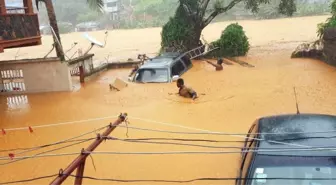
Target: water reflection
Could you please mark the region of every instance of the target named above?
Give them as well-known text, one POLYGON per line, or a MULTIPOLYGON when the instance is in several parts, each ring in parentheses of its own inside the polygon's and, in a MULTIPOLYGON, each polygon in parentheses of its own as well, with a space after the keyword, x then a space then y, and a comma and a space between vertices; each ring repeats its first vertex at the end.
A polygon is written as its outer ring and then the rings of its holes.
POLYGON ((7 101, 8 110, 12 110, 25 108, 29 107, 28 96, 26 95, 19 95, 15 96, 10 96, 6 97, 7 101))

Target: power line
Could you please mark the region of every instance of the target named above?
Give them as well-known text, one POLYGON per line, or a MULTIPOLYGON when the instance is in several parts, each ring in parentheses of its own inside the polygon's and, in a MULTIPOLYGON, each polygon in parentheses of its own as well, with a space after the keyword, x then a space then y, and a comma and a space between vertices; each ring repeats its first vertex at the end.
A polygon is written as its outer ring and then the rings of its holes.
MULTIPOLYGON (((31 128, 43 128, 57 126, 72 124, 88 122, 95 121, 104 120, 113 118, 117 118, 119 116, 117 115, 113 116, 110 116, 94 118, 82 120, 72 121, 67 122, 63 122, 51 124, 46 124, 34 126, 31 126, 31 128)), ((16 127, 18 128, 13 128, 3 129, 7 131, 12 131, 25 130, 28 128, 26 127, 16 127)))
POLYGON ((233 135, 225 133, 219 132, 213 132, 209 131, 201 132, 183 132, 164 130, 157 129, 153 129, 134 127, 128 127, 121 125, 117 126, 127 128, 138 130, 147 131, 158 132, 165 133, 180 134, 199 135, 225 135, 234 137, 238 137, 246 139, 251 139, 253 142, 254 140, 261 141, 266 141, 271 143, 280 144, 291 146, 304 147, 310 147, 312 146, 300 145, 302 144, 288 143, 279 141, 271 140, 267 140, 254 137, 250 137, 239 135, 233 135))
MULTIPOLYGON (((143 118, 135 117, 130 117, 130 119, 132 119, 153 123, 175 127, 183 128, 191 130, 196 130, 214 133, 221 133, 221 135, 245 135, 246 137, 246 133, 233 133, 215 132, 202 129, 194 128, 180 125, 169 123, 158 121, 143 118)), ((65 125, 70 124, 83 123, 87 122, 103 120, 112 118, 116 118, 119 116, 115 115, 117 116, 109 116, 103 117, 93 118, 82 120, 73 121, 56 123, 52 124, 47 124, 35 126, 30 126, 33 128, 44 128, 48 127, 65 125)), ((335 133, 336 131, 336 130, 330 130, 328 131, 308 132, 292 132, 272 133, 251 133, 251 135, 272 135, 291 134, 308 134, 327 133, 335 133)), ((26 127, 19 127, 15 128, 13 128, 3 129, 7 131, 26 130, 28 128, 26 127)))
MULTIPOLYGON (((10 162, 0 163, 0 167, 1 165, 5 165, 21 161, 26 159, 35 158, 46 156, 59 156, 70 155, 74 155, 72 154, 58 154, 42 155, 43 154, 44 154, 55 151, 59 150, 73 146, 92 140, 92 138, 82 141, 78 142, 68 145, 54 149, 43 152, 30 156, 25 156, 15 157, 16 160, 8 161, 10 162)), ((4 160, 8 160, 8 156, 7 159, 5 158, 0 158, 0 160, 4 160)), ((95 139, 94 137, 93 139, 95 139)), ((76 154, 78 154, 77 152, 76 154)))
MULTIPOLYGON (((270 153, 275 152, 275 153, 284 152, 308 151, 331 151, 336 150, 336 148, 335 147, 331 148, 325 147, 327 148, 312 148, 284 149, 264 149, 252 150, 232 151, 175 151, 153 152, 127 152, 107 151, 87 152, 88 151, 78 152, 67 153, 53 154, 38 155, 30 156, 23 156, 17 157, 15 158, 19 159, 38 158, 47 157, 70 156, 69 155, 90 154, 95 154, 116 155, 148 155, 177 154, 234 154, 262 152, 266 152, 270 153)), ((4 165, 4 163, 0 164, 0 165, 4 165)))
MULTIPOLYGON (((284 177, 264 178, 229 178, 210 178, 212 177, 204 178, 199 178, 188 180, 129 180, 115 179, 105 178, 101 178, 86 176, 81 176, 73 175, 69 174, 68 176, 76 178, 80 178, 93 180, 100 181, 122 182, 128 183, 131 182, 153 182, 172 183, 188 183, 198 181, 225 181, 244 180, 336 180, 336 178, 288 178, 284 177)), ((66 174, 61 174, 64 175, 68 175, 66 174)))
POLYGON ((265 152, 269 153, 276 152, 274 153, 285 152, 289 152, 308 151, 331 151, 336 150, 335 146, 332 148, 307 148, 301 149, 303 148, 293 149, 262 149, 252 150, 246 149, 248 150, 234 151, 174 151, 154 152, 126 152, 106 151, 102 151, 88 152, 84 151, 83 153, 90 154, 101 154, 120 155, 160 155, 169 154, 167 155, 174 154, 233 154, 240 153, 238 154, 245 153, 252 153, 261 152, 259 153, 265 152))
MULTIPOLYGON (((39 145, 40 146, 33 147, 17 148, 10 149, 0 150, 0 154, 2 152, 10 152, 17 151, 28 150, 39 147, 43 147, 47 145, 39 145)), ((77 140, 72 140, 61 142, 60 144, 75 142, 82 141, 86 139, 75 139, 77 140)), ((48 145, 50 144, 46 144, 48 145)))
MULTIPOLYGON (((91 134, 99 131, 107 127, 108 126, 105 126, 100 128, 81 134, 77 136, 73 137, 67 139, 52 143, 44 145, 42 145, 34 147, 28 148, 25 150, 16 154, 17 155, 18 155, 34 151, 51 146, 62 144, 70 142, 75 139, 91 134)), ((18 148, 16 148, 14 149, 9 151, 16 151, 20 149, 18 148)), ((1 161, 1 158, 8 158, 4 156, 0 158, 1 161)), ((86 140, 88 139, 83 139, 86 140)), ((7 151, 9 150, 4 150, 7 151)))
POLYGON ((2 185, 14 184, 19 183, 30 182, 59 176, 60 175, 66 175, 70 177, 88 179, 98 181, 122 182, 128 183, 135 182, 148 182, 169 183, 188 183, 198 181, 225 181, 244 180, 309 180, 332 181, 336 180, 336 178, 304 178, 306 177, 298 178, 274 177, 258 178, 247 178, 227 177, 219 178, 213 177, 197 178, 189 180, 161 180, 149 179, 145 180, 137 179, 127 180, 108 178, 100 178, 88 176, 80 176, 68 174, 53 174, 55 175, 50 175, 44 176, 28 179, 20 180, 16 181, 12 181, 0 183, 2 185))
POLYGON ((29 179, 14 181, 0 183, 2 185, 14 184, 19 183, 30 182, 39 180, 44 179, 55 177, 59 176, 57 175, 59 174, 53 174, 55 175, 50 175, 38 177, 29 179))
MULTIPOLYGON (((236 142, 240 143, 244 143, 246 141, 240 140, 217 140, 201 139, 190 139, 174 138, 135 138, 133 139, 124 139, 126 140, 130 140, 130 141, 134 140, 138 141, 147 140, 173 140, 178 141, 195 142, 206 142, 223 143, 232 143, 236 142)), ((249 140, 248 142, 250 142, 249 140)))
MULTIPOLYGON (((176 145, 187 146, 198 147, 209 148, 213 148, 232 149, 240 149, 257 150, 261 148, 255 147, 256 148, 252 147, 246 148, 242 147, 226 146, 215 146, 209 145, 191 144, 184 143, 168 142, 164 142, 146 141, 151 139, 143 140, 133 139, 122 139, 114 137, 107 137, 104 139, 111 140, 126 142, 130 142, 139 143, 151 144, 170 145, 176 145)), ((274 147, 269 147, 261 149, 298 149, 296 146, 296 148, 292 148, 274 147)), ((323 146, 326 147, 331 148, 335 148, 336 146, 323 146)), ((307 147, 306 149, 311 149, 311 147, 307 147)), ((152 139, 152 140, 156 140, 154 139, 152 139)), ((304 149, 302 148, 299 149, 304 149)), ((318 148, 317 146, 316 148, 318 148)))
MULTIPOLYGON (((218 132, 202 129, 185 126, 181 125, 164 122, 147 119, 135 117, 130 117, 128 118, 133 119, 147 122, 152 123, 174 127, 182 128, 190 130, 194 130, 203 131, 200 133, 218 133, 221 135, 240 135, 245 136, 248 134, 246 133, 236 133, 222 132, 218 132)), ((295 134, 308 134, 327 133, 332 133, 336 132, 336 130, 329 130, 327 131, 308 132, 288 132, 274 133, 272 132, 268 133, 264 132, 256 133, 250 133, 250 135, 270 135, 295 134)))

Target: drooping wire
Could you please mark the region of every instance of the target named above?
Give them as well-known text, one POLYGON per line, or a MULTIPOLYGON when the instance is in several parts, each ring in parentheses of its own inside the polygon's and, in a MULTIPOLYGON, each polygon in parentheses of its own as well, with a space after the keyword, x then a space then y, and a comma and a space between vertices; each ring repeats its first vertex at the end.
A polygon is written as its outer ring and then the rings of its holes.
MULTIPOLYGON (((167 180, 147 179, 148 180, 140 179, 132 179, 128 180, 109 178, 101 178, 89 176, 81 176, 69 174, 61 174, 63 176, 67 175, 67 176, 75 178, 90 179, 88 180, 102 181, 119 182, 123 183, 142 182, 146 182, 167 183, 188 183, 198 181, 225 181, 246 180, 309 180, 330 181, 335 181, 336 179, 336 178, 295 178, 277 177, 255 178, 246 178, 228 177, 216 178, 218 177, 213 177, 197 178, 189 180, 167 180)), ((0 183, 2 185, 15 184, 19 183, 30 182, 59 176, 60 174, 53 174, 55 175, 50 175, 44 176, 28 179, 13 181, 6 182, 0 183)))
MULTIPOLYGON (((174 138, 134 138, 132 139, 126 139, 124 140, 129 140, 131 141, 136 140, 134 141, 156 140, 169 140, 178 141, 195 142, 206 142, 223 143, 232 143, 236 142, 239 143, 243 143, 246 141, 240 140, 218 140, 202 139, 190 139, 174 138)), ((249 141, 247 142, 251 142, 253 141, 249 141)))
MULTIPOLYGON (((336 180, 336 178, 288 178, 284 177, 264 178, 235 178, 237 177, 229 178, 214 178, 210 177, 206 178, 199 178, 188 180, 140 180, 138 179, 128 180, 104 178, 100 178, 88 176, 84 176, 70 175, 72 174, 68 175, 68 176, 76 178, 90 179, 91 180, 101 181, 120 182, 128 183, 133 182, 152 182, 171 183, 188 183, 198 181, 225 181, 244 180, 330 180, 328 181, 334 180, 332 181, 336 180)), ((68 174, 64 174, 62 175, 66 175, 68 174)))
MULTIPOLYGON (((16 159, 17 160, 8 161, 10 162, 0 163, 0 166, 9 164, 18 162, 26 159, 35 158, 42 156, 43 156, 42 154, 50 153, 51 152, 60 150, 66 148, 70 147, 83 143, 87 142, 91 140, 95 139, 97 138, 91 138, 87 139, 83 141, 81 141, 68 145, 54 149, 46 151, 30 156, 15 157, 16 159)), ((4 160, 8 160, 8 156, 7 159, 5 158, 0 158, 0 160, 4 160)), ((54 155, 55 156, 58 154, 54 155)), ((47 156, 46 154, 45 156, 47 156)))
MULTIPOLYGON (((254 140, 259 141, 266 141, 270 143, 280 144, 285 145, 299 147, 312 147, 310 146, 304 145, 292 143, 288 143, 274 140, 267 140, 259 138, 254 137, 250 137, 241 135, 237 135, 220 132, 213 132, 209 131, 205 132, 184 132, 165 130, 153 129, 134 127, 128 127, 128 128, 137 130, 148 131, 164 133, 178 134, 195 135, 224 135, 234 137, 238 137, 246 139, 254 140)), ((117 127, 124 127, 126 126, 120 125, 117 127)))
MULTIPOLYGON (((52 143, 38 146, 29 148, 26 149, 21 152, 15 154, 18 155, 34 151, 51 146, 62 144, 66 143, 71 142, 78 138, 91 134, 101 130, 107 127, 108 126, 104 126, 104 127, 99 128, 91 131, 89 132, 84 133, 77 136, 73 137, 67 139, 52 143)), ((9 151, 15 151, 20 150, 19 148, 15 148, 11 150, 9 151)), ((5 157, 6 156, 2 156, 0 159, 5 157)), ((9 150, 4 150, 7 151, 9 150)), ((85 138, 84 140, 86 140, 85 138)))
POLYGON ((50 175, 38 177, 29 179, 15 181, 5 182, 1 183, 0 181, 0 185, 4 185, 13 184, 22 183, 35 181, 39 180, 44 179, 55 177, 56 177, 60 174, 53 174, 55 175, 50 175))
MULTIPOLYGON (((10 149, 0 150, 0 153, 5 152, 10 152, 19 151, 26 150, 30 150, 34 148, 40 147, 44 148, 42 147, 47 147, 51 144, 47 144, 45 145, 41 145, 33 147, 20 148, 16 148, 10 149)), ((86 140, 84 139, 73 139, 75 140, 71 140, 58 143, 58 144, 62 144, 76 142, 86 140)), ((51 146, 53 146, 52 144, 51 146)))
MULTIPOLYGON (((18 159, 39 158, 46 157, 51 157, 66 156, 84 154, 94 154, 99 155, 97 154, 112 155, 161 155, 165 154, 169 155, 182 154, 234 154, 249 153, 262 152, 273 153, 271 152, 277 153, 282 152, 313 151, 335 151, 336 147, 330 148, 326 147, 324 148, 309 148, 281 149, 263 149, 261 148, 257 150, 250 150, 232 151, 228 150, 228 151, 223 150, 221 151, 175 151, 153 152, 124 152, 110 151, 106 151, 86 152, 88 151, 78 152, 67 153, 53 154, 38 155, 30 156, 25 156, 15 157, 18 159)), ((3 162, 1 165, 5 165, 3 162)))
MULTIPOLYGON (((139 139, 141 140, 135 139, 122 139, 114 137, 104 137, 104 139, 108 140, 112 140, 126 142, 151 144, 168 145, 172 145, 189 146, 193 147, 212 148, 233 149, 247 149, 252 150, 265 149, 269 150, 270 149, 279 149, 277 150, 284 149, 299 149, 296 147, 291 147, 293 148, 285 147, 287 148, 281 147, 266 147, 268 148, 262 147, 264 148, 256 147, 252 147, 246 148, 242 147, 226 146, 217 146, 207 145, 193 144, 183 143, 169 142, 165 142, 147 141, 150 140, 157 140, 155 139, 145 139, 147 140, 139 139)), ((323 147, 330 148, 336 148, 336 146, 325 146, 323 147)), ((311 147, 306 147, 308 148, 299 148, 302 149, 311 149, 311 147)), ((314 147, 317 148, 319 147, 314 147)))

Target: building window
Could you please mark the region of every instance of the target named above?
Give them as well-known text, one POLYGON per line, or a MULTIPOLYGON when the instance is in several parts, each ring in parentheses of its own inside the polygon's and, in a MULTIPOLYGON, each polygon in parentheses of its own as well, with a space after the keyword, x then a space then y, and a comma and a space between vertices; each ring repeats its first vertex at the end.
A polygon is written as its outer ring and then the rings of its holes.
POLYGON ((10 91, 25 91, 26 89, 23 76, 23 72, 20 68, 20 70, 0 70, 3 87, 4 88, 0 90, 5 92, 10 91))
POLYGON ((107 5, 106 6, 109 8, 116 7, 117 6, 117 2, 109 2, 105 4, 107 5))

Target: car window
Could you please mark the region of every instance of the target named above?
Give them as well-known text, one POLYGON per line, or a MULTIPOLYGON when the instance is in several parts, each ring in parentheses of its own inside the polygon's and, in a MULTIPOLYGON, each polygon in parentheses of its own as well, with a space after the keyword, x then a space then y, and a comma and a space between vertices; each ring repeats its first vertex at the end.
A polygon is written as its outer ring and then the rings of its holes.
POLYGON ((191 60, 186 56, 184 56, 181 58, 187 68, 188 68, 192 65, 191 60))
POLYGON ((158 82, 162 83, 164 82, 168 82, 168 70, 166 69, 142 69, 138 71, 135 77, 135 81, 138 82, 149 83, 154 82, 158 82))
POLYGON ((306 165, 304 166, 273 166, 259 167, 254 170, 252 185, 335 185, 335 180, 326 180, 331 179, 336 176, 336 168, 333 166, 312 166, 306 165), (275 178, 285 178, 280 180, 275 178), (264 179, 268 177, 270 179, 264 179))
POLYGON ((172 73, 171 71, 172 75, 171 73, 172 76, 179 75, 185 70, 185 66, 183 65, 181 61, 177 61, 172 67, 172 73))

